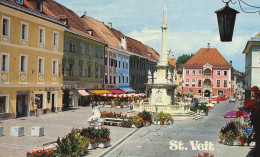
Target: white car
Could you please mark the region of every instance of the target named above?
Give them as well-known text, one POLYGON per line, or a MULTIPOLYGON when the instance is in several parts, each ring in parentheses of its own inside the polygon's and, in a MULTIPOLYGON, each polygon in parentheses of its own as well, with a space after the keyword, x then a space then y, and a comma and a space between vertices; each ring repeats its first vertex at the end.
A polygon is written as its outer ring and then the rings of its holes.
POLYGON ((229 100, 229 102, 236 102, 236 99, 232 97, 230 97, 229 100))

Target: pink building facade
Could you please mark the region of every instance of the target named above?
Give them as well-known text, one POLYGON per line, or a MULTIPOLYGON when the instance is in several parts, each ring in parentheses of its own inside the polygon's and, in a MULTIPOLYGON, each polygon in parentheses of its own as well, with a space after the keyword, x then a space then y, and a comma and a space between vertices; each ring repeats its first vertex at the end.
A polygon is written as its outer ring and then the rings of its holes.
MULTIPOLYGON (((198 64, 189 64, 188 60, 188 64, 184 64, 183 69, 183 94, 188 95, 192 95, 195 97, 206 97, 227 96, 231 96, 232 94, 232 84, 231 71, 231 67, 228 63, 229 66, 214 67, 212 64, 208 63, 198 66, 198 64)), ((196 59, 194 62, 194 56, 193 58, 192 56, 191 60, 193 59, 190 63, 196 63, 196 59)), ((208 60, 205 57, 204 60, 208 60)), ((194 55, 195 56, 195 58, 199 57, 194 55)), ((210 58, 208 61, 210 62, 210 58)), ((215 62, 212 63, 216 64, 215 62)))

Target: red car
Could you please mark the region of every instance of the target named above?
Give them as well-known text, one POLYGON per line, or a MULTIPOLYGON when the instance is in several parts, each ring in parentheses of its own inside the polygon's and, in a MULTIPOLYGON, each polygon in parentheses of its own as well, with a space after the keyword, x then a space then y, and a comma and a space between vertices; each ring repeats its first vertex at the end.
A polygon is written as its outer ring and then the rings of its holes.
POLYGON ((228 98, 224 96, 220 97, 218 97, 218 100, 221 101, 227 100, 228 98))

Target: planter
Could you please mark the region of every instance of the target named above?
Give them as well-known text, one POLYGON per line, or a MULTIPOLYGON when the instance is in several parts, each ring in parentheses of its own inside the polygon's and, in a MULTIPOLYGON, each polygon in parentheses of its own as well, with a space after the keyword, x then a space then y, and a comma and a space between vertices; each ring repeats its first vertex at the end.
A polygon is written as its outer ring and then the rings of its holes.
POLYGON ((108 141, 104 143, 100 143, 99 146, 101 148, 105 148, 110 146, 110 141, 108 141))
POLYGON ((133 128, 137 128, 136 127, 133 123, 132 126, 133 128))
POLYGON ((107 108, 111 108, 111 105, 106 105, 103 107, 107 108))
POLYGON ((248 145, 251 146, 253 146, 254 147, 256 143, 257 142, 252 142, 248 145))
POLYGON ((100 107, 104 107, 104 105, 100 105, 100 107))
POLYGON ((121 106, 117 106, 114 108, 118 109, 121 109, 121 106))
POLYGON ((170 121, 172 120, 168 121, 168 125, 172 125, 172 121, 170 121))
POLYGON ((158 125, 161 125, 161 121, 158 121, 158 125))
POLYGON ((89 144, 88 148, 89 150, 97 148, 97 143, 91 143, 93 144, 89 144))
POLYGON ((233 143, 234 146, 240 146, 242 144, 238 141, 236 139, 233 143))

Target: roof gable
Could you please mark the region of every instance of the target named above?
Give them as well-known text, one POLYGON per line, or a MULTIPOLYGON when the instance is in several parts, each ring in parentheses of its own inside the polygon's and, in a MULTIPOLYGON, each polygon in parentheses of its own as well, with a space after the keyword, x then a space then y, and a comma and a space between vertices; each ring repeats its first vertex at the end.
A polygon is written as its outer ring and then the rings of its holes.
POLYGON ((216 48, 201 48, 198 52, 189 59, 183 66, 186 67, 202 67, 207 63, 213 66, 214 67, 226 67, 230 68, 232 67, 219 52, 216 48))

